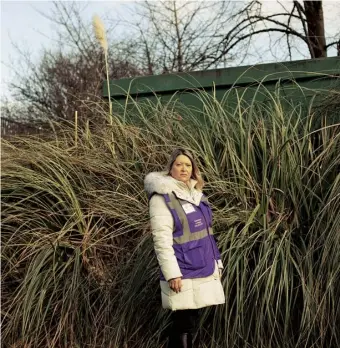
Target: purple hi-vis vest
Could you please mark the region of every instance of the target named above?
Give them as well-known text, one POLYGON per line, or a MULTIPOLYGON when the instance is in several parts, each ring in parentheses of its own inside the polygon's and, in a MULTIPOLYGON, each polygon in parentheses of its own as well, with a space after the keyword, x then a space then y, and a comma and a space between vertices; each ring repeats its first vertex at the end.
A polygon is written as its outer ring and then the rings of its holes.
MULTIPOLYGON (((174 219, 173 246, 180 269, 184 279, 193 278, 206 277, 214 273, 215 266, 215 262, 221 258, 213 235, 212 224, 212 212, 206 197, 202 196, 199 206, 192 204, 185 200, 178 198, 175 193, 162 195, 174 219)), ((161 274, 161 279, 164 280, 163 274, 161 274)))

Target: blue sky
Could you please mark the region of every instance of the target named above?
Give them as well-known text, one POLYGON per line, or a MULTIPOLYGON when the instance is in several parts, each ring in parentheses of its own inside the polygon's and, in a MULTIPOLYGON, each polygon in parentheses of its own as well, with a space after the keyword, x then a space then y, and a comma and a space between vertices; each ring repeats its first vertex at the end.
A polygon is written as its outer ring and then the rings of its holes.
MULTIPOLYGON (((45 13, 50 13, 53 7, 52 1, 1 1, 1 94, 7 94, 7 90, 6 83, 14 76, 8 65, 12 62, 19 64, 18 60, 19 56, 16 50, 13 46, 13 43, 25 51, 32 52, 33 59, 37 59, 43 47, 53 47, 53 37, 56 30, 56 25, 42 15, 39 11, 45 13)), ((107 15, 114 16, 123 11, 126 1, 97 1, 95 2, 78 2, 87 7, 83 12, 84 19, 91 19, 94 14, 97 14, 104 18, 107 15)), ((324 11, 326 27, 326 31, 332 33, 339 32, 340 22, 340 1, 329 1, 324 1, 324 11)), ((276 2, 268 1, 266 5, 274 6, 276 2)), ((330 56, 335 55, 335 50, 330 52, 330 56)), ((260 41, 259 45, 264 45, 260 41)), ((131 6, 134 3, 129 2, 131 6)), ((257 62, 248 62, 252 64, 257 62)), ((301 57, 296 58, 301 60, 301 57)))

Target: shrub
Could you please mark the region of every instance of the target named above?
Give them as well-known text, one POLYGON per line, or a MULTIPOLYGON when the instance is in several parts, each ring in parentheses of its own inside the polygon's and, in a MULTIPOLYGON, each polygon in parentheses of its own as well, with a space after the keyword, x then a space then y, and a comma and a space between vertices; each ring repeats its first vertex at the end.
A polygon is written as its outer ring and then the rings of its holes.
POLYGON ((226 305, 202 310, 199 347, 335 347, 340 345, 338 325, 340 321, 340 213, 340 149, 339 122, 328 123, 328 119, 311 107, 307 109, 291 105, 273 93, 271 104, 258 102, 246 103, 240 98, 237 108, 230 110, 208 94, 196 92, 204 105, 199 122, 196 111, 186 108, 180 116, 170 103, 136 104, 132 115, 128 110, 123 117, 115 114, 112 125, 98 129, 80 128, 74 129, 74 125, 57 127, 54 135, 46 138, 22 137, 2 142, 2 306, 3 343, 7 347, 159 347, 164 340, 162 333, 168 324, 169 313, 161 309, 157 266, 149 230, 147 198, 143 191, 143 179, 146 173, 162 169, 171 150, 177 146, 188 147, 196 155, 207 183, 205 188, 214 210, 214 228, 222 254, 224 265, 223 284, 226 295, 226 305))

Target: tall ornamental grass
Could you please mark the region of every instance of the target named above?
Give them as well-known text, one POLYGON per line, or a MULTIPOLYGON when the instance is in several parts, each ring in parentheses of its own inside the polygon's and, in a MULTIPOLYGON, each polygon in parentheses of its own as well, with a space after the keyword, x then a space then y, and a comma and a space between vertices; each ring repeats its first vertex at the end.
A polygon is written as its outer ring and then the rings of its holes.
MULTIPOLYGON (((229 108, 205 92, 194 92, 204 107, 199 111, 183 107, 180 115, 172 103, 162 105, 156 98, 154 103, 135 104, 133 109, 126 109, 122 117, 114 114, 107 127, 74 129, 74 125, 55 125, 54 135, 45 138, 21 137, 2 142, 2 340, 4 347, 99 347, 154 348, 163 346, 169 321, 169 312, 161 309, 157 262, 153 250, 148 217, 148 201, 143 189, 143 178, 150 171, 162 170, 172 149, 177 146, 191 149, 197 158, 207 183, 205 189, 214 210, 214 229, 224 262, 223 281, 227 304, 202 310, 200 329, 195 337, 196 347, 285 348, 340 347, 340 297, 340 152, 339 117, 327 118, 326 109, 293 105, 279 95, 271 94, 271 102, 246 101, 239 97, 236 107, 229 108)), ((340 106, 340 96, 334 92, 333 98, 340 106)))

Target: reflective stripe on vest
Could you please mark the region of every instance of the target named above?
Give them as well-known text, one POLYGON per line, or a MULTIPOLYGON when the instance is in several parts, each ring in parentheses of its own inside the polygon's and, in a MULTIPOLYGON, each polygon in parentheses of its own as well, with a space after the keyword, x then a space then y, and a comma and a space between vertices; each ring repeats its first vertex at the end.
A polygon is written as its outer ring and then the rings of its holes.
POLYGON ((211 218, 205 215, 203 211, 204 209, 210 209, 208 206, 205 208, 202 207, 202 203, 208 203, 208 199, 203 195, 199 206, 191 205, 195 208, 195 212, 191 213, 201 217, 197 221, 203 219, 205 227, 198 231, 191 231, 189 224, 189 220, 182 205, 188 204, 188 201, 177 198, 174 193, 164 195, 165 201, 173 216, 175 225, 174 237, 173 238, 174 244, 183 244, 188 242, 193 241, 199 240, 205 238, 208 234, 213 235, 213 231, 209 224, 211 224, 211 218), (183 232, 183 234, 175 236, 180 233, 183 232))

